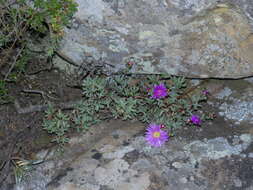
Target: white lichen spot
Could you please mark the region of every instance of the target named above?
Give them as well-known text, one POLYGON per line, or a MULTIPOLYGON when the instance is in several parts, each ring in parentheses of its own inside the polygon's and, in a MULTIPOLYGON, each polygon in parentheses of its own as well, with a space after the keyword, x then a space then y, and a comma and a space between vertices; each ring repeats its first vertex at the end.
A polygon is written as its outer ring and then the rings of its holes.
POLYGON ((141 40, 145 40, 153 37, 156 36, 156 33, 152 31, 142 31, 140 32, 139 33, 139 39, 141 40))
POLYGON ((220 110, 219 115, 223 116, 227 119, 230 119, 236 121, 235 124, 239 124, 243 121, 247 121, 251 123, 253 123, 252 110, 253 112, 253 102, 249 101, 242 101, 238 99, 232 98, 230 98, 231 103, 226 103, 226 102, 222 104, 221 105, 219 108, 221 111, 220 110))
POLYGON ((215 97, 219 99, 222 99, 231 95, 232 94, 232 90, 230 88, 226 87, 224 89, 218 93, 215 97))
POLYGON ((218 25, 223 23, 223 20, 220 16, 216 16, 214 19, 215 24, 218 25))

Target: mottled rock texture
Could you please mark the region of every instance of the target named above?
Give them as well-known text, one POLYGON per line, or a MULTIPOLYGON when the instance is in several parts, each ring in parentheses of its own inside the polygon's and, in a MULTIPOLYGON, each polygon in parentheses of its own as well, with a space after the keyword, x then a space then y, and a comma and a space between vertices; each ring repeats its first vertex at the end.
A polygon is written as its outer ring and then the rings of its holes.
POLYGON ((43 150, 34 156, 34 160, 43 160, 45 161, 34 166, 34 170, 29 171, 27 177, 20 183, 16 185, 14 190, 187 190, 253 190, 253 130, 252 126, 253 98, 252 80, 209 80, 193 80, 195 85, 203 85, 210 93, 208 104, 213 105, 212 109, 207 105, 206 109, 215 110, 216 118, 210 122, 204 122, 201 126, 195 127, 183 126, 160 148, 151 147, 146 141, 144 136, 147 124, 131 121, 116 121, 104 122, 99 125, 91 127, 87 132, 70 138, 70 142, 60 155, 56 147, 43 150))
MULTIPOLYGON (((115 72, 125 67, 130 60, 134 63, 131 71, 135 73, 165 73, 190 77, 203 78, 239 78, 253 75, 253 0, 247 0, 137 0, 76 0, 79 5, 78 11, 75 16, 72 27, 65 30, 65 35, 59 52, 81 66, 85 66, 90 58, 94 61, 100 61, 108 63, 104 65, 107 72, 115 72)), ((57 59, 55 62, 61 67, 65 68, 63 60, 57 59)))

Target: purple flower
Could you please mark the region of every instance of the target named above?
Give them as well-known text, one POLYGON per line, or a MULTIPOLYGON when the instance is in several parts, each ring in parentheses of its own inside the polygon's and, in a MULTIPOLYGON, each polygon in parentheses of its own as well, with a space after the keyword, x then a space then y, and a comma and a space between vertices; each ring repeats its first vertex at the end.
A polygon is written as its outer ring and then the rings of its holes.
POLYGON ((158 85, 155 85, 153 89, 153 93, 151 97, 151 98, 156 99, 158 99, 163 98, 167 96, 167 90, 166 86, 162 83, 158 85))
POLYGON ((203 95, 207 96, 209 93, 209 91, 207 90, 203 90, 202 93, 203 95))
POLYGON ((135 63, 136 62, 130 61, 127 63, 127 66, 132 67, 135 63))
POLYGON ((147 141, 150 145, 155 147, 159 147, 165 143, 168 139, 169 137, 166 131, 164 131, 161 129, 161 125, 154 124, 150 124, 148 128, 147 127, 146 135, 145 137, 147 141))
POLYGON ((192 115, 190 119, 190 123, 191 122, 196 125, 201 125, 201 121, 202 122, 199 116, 195 115, 192 115))

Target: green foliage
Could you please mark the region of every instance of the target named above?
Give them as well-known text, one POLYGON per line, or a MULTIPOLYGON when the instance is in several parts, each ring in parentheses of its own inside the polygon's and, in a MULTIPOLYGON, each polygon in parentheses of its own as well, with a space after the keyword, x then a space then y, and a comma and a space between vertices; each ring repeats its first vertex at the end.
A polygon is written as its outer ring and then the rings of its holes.
POLYGON ((99 77, 97 76, 93 78, 89 77, 87 77, 85 81, 83 83, 83 94, 86 98, 99 99, 105 96, 106 94, 106 88, 105 90, 106 85, 106 81, 103 77, 99 77))
POLYGON ((52 28, 53 32, 61 34, 63 27, 69 23, 69 19, 73 16, 73 14, 76 10, 76 5, 74 1, 72 0, 49 0, 51 1, 45 0, 35 0, 32 7, 28 5, 28 1, 22 0, 18 1, 21 2, 27 6, 28 6, 25 10, 24 8, 23 14, 31 18, 27 21, 31 27, 37 31, 44 32, 48 31, 47 30, 46 26, 42 23, 46 21, 52 28))
MULTIPOLYGON (((208 118, 203 111, 200 112, 201 107, 203 102, 207 100, 207 96, 202 93, 191 93, 195 90, 199 91, 199 87, 193 87, 196 89, 187 88, 187 83, 185 79, 181 77, 169 77, 165 80, 162 76, 158 75, 147 76, 145 75, 114 75, 109 77, 101 76, 87 77, 83 82, 83 99, 68 116, 62 117, 54 117, 48 120, 45 120, 44 126, 49 125, 51 127, 45 127, 49 132, 54 131, 52 128, 57 128, 54 130, 59 130, 55 123, 61 122, 62 126, 70 126, 78 131, 83 131, 87 129, 91 126, 109 117, 104 116, 110 116, 109 119, 136 120, 146 123, 155 123, 165 125, 171 133, 173 133, 182 126, 190 125, 189 118, 194 114, 202 115, 201 119, 203 120, 208 118), (153 91, 155 85, 161 84, 162 83, 165 85, 168 91, 168 96, 158 99, 151 98, 153 91), (63 121, 56 121, 62 119, 63 117, 63 121)), ((64 132, 68 132, 65 129, 64 132)))
POLYGON ((30 28, 37 32, 44 33, 48 33, 48 27, 50 27, 54 33, 61 35, 63 31, 63 27, 69 24, 70 19, 77 10, 77 4, 72 0, 36 0, 32 1, 26 0, 20 0, 8 1, 1 0, 1 10, 3 11, 1 15, 4 20, 2 20, 1 25, 3 26, 2 35, 3 35, 1 39, 6 42, 11 41, 11 37, 18 34, 23 35, 21 32, 27 32, 30 28), (12 29, 23 29, 20 31, 15 31, 13 35, 7 34, 12 29))
POLYGON ((0 0, 0 52, 1 58, 0 68, 4 66, 9 67, 11 61, 15 66, 13 73, 8 76, 11 81, 15 80, 20 72, 24 72, 25 66, 29 59, 30 55, 34 54, 29 47, 34 46, 39 39, 42 40, 47 41, 46 46, 42 48, 45 56, 52 56, 58 45, 59 40, 62 36, 64 27, 69 24, 71 18, 77 9, 77 4, 72 0, 33 0, 35 1, 27 0, 0 0))
POLYGON ((43 129, 47 130, 48 133, 56 135, 55 136, 55 137, 52 141, 52 142, 56 142, 61 145, 65 144, 69 139, 65 136, 66 134, 66 132, 68 132, 70 128, 69 120, 69 116, 65 114, 60 110, 55 111, 52 107, 53 106, 49 106, 49 108, 46 113, 47 120, 44 120, 43 127, 43 129))
POLYGON ((120 118, 124 120, 130 119, 134 119, 137 115, 138 112, 137 107, 137 100, 131 97, 128 98, 130 99, 126 98, 113 98, 113 104, 110 110, 115 118, 120 118))
POLYGON ((103 106, 102 102, 96 101, 98 102, 87 100, 86 100, 77 105, 76 109, 73 112, 73 119, 74 125, 78 132, 86 130, 92 125, 93 125, 99 122, 100 120, 98 116, 98 114, 101 108, 103 108, 103 106))

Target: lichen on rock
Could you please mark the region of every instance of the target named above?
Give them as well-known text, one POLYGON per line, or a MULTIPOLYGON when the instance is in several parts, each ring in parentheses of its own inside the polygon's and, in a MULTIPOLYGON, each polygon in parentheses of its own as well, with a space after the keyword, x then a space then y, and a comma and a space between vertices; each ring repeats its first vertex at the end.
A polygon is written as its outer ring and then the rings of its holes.
MULTIPOLYGON (((126 63, 125 60, 131 57, 138 55, 141 61, 137 63, 138 67, 132 68, 131 72, 136 73, 164 73, 183 76, 201 78, 239 78, 253 75, 253 57, 251 52, 253 51, 252 2, 245 0, 240 2, 235 0, 229 2, 213 0, 209 1, 205 0, 171 0, 157 1, 159 0, 139 1, 132 0, 126 1, 116 1, 88 0, 82 1, 78 0, 79 10, 76 14, 73 22, 75 27, 65 29, 65 35, 59 52, 70 58, 78 64, 84 66, 88 54, 96 60, 102 59, 114 66, 112 67, 105 65, 105 71, 110 72, 116 72, 125 67, 126 63), (151 54, 147 60, 144 55, 151 54)), ((64 65, 63 61, 57 60, 55 65, 64 65)))

